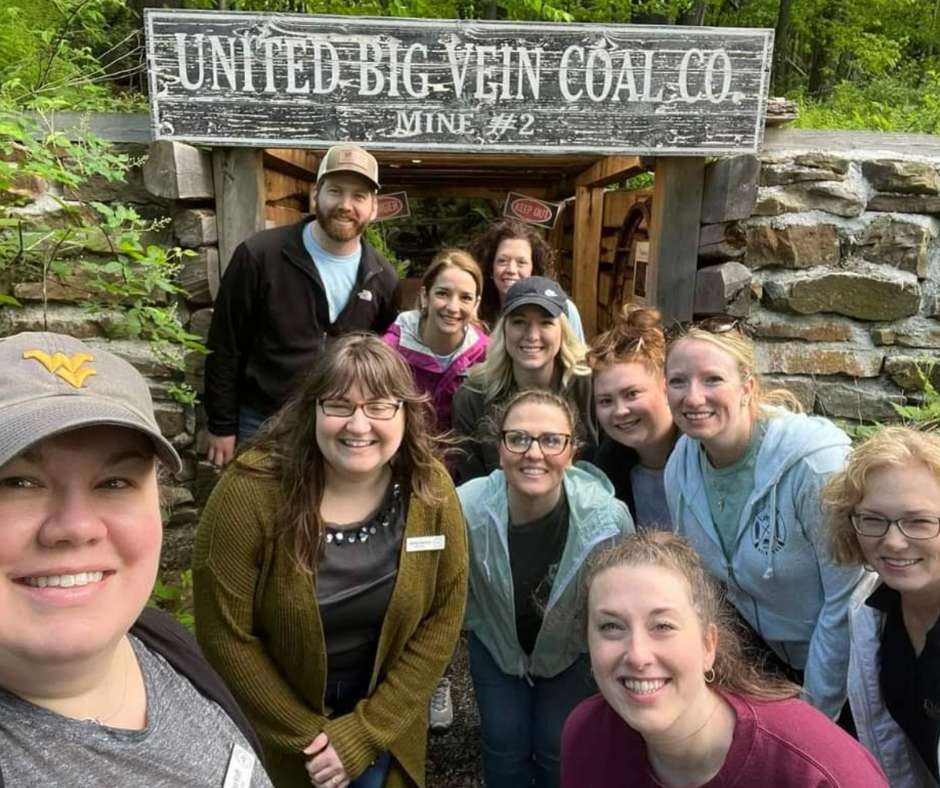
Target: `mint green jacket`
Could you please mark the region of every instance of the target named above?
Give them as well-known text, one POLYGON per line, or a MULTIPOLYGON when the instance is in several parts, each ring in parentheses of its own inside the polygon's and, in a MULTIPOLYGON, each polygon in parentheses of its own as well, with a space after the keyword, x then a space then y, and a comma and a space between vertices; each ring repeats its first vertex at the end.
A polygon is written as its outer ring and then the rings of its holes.
POLYGON ((563 482, 569 508, 569 526, 567 539, 552 585, 542 624, 531 653, 528 657, 519 644, 516 631, 513 585, 508 545, 509 518, 506 479, 502 470, 496 470, 486 477, 473 479, 457 488, 467 523, 470 555, 470 581, 464 628, 473 632, 488 650, 500 669, 508 675, 551 678, 570 667, 581 654, 587 651, 583 578, 588 556, 596 549, 634 531, 634 523, 626 506, 614 496, 613 486, 602 471, 587 463, 579 463, 565 472, 563 482))

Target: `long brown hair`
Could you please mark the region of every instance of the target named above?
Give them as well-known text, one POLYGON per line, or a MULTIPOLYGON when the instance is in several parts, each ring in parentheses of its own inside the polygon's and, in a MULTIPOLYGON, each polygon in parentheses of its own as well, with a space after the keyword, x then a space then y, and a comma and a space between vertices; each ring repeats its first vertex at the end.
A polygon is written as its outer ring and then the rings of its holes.
POLYGON ((488 325, 492 326, 499 317, 501 304, 498 292, 493 281, 493 267, 499 245, 506 240, 522 240, 529 243, 532 253, 532 275, 555 279, 555 252, 536 229, 529 225, 512 219, 503 219, 492 224, 470 244, 470 252, 481 266, 483 275, 483 292, 479 310, 480 318, 488 325))
POLYGON ((606 569, 621 566, 656 566, 674 571, 687 582, 690 600, 703 630, 714 624, 718 631, 718 642, 714 664, 715 684, 730 691, 763 699, 781 699, 798 696, 801 688, 791 682, 774 674, 764 674, 750 656, 739 633, 740 625, 716 583, 706 571, 699 555, 685 539, 671 533, 653 529, 642 529, 595 555, 590 563, 585 582, 588 593, 595 578, 606 569))
POLYGON ((343 396, 354 383, 375 397, 402 401, 405 415, 403 441, 391 463, 394 478, 408 491, 430 507, 441 501, 434 452, 435 440, 432 434, 428 396, 417 389, 408 365, 397 352, 375 335, 363 332, 354 332, 341 337, 325 348, 300 387, 283 408, 265 424, 258 436, 246 446, 246 450, 258 449, 264 456, 264 463, 248 462, 243 451, 236 462, 244 469, 275 478, 280 488, 280 507, 276 514, 275 538, 285 536, 291 540, 294 561, 303 571, 314 572, 321 548, 325 528, 320 513, 326 476, 323 456, 316 438, 319 399, 343 396))

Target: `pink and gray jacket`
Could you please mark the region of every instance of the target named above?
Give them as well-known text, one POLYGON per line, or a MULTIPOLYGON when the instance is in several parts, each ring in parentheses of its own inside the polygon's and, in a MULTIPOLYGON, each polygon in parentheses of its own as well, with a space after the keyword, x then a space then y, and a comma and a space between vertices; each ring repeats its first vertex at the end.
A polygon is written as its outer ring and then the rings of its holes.
POLYGON ((485 359, 489 337, 479 328, 469 324, 463 341, 450 365, 445 370, 429 347, 423 341, 420 334, 420 311, 412 310, 400 314, 384 335, 384 341, 398 350, 411 368, 417 386, 431 396, 436 419, 435 425, 438 430, 445 431, 451 428, 451 413, 453 396, 465 379, 469 368, 485 359))

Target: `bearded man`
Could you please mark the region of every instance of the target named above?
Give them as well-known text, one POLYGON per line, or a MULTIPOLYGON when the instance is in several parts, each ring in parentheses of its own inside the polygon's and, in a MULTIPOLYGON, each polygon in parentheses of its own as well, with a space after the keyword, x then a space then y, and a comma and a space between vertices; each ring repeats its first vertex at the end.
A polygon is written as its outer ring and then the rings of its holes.
POLYGON ((234 457, 236 441, 249 439, 283 404, 330 338, 358 329, 383 333, 397 316, 398 276, 386 259, 360 237, 377 212, 378 164, 374 157, 356 144, 344 144, 331 147, 322 159, 313 193, 314 215, 298 223, 256 233, 237 247, 223 276, 210 325, 204 399, 209 431, 207 459, 220 468, 234 457))

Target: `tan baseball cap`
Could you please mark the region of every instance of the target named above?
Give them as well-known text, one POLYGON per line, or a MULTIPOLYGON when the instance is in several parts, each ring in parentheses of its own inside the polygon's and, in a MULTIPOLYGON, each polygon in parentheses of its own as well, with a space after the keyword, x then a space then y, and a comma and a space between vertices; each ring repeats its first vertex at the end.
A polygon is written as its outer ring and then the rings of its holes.
POLYGON ((339 172, 349 172, 361 175, 369 181, 377 191, 380 187, 378 176, 378 163, 375 157, 358 145, 351 143, 346 143, 331 147, 322 158, 318 170, 317 181, 327 175, 339 172))
POLYGON ((174 447, 162 434, 155 418, 150 391, 144 378, 132 365, 108 351, 91 347, 70 336, 45 332, 24 332, 0 340, 0 466, 39 441, 57 434, 82 427, 105 425, 123 426, 140 431, 150 438, 158 455, 174 474, 181 470, 181 461, 174 447))

